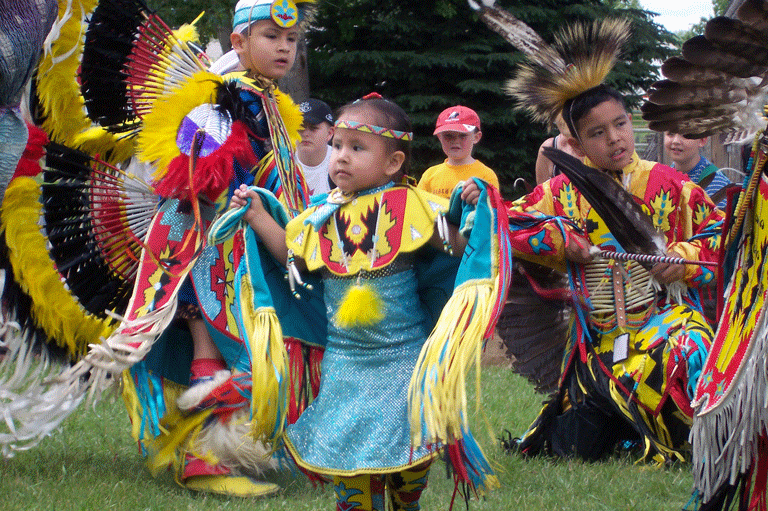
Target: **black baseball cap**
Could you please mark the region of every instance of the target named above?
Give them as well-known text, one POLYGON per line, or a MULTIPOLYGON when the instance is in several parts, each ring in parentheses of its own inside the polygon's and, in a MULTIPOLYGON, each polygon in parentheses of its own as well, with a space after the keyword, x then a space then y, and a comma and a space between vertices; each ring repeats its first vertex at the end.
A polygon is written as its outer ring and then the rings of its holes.
POLYGON ((310 98, 300 103, 299 108, 303 116, 305 124, 317 125, 326 122, 333 126, 334 122, 332 111, 330 107, 324 102, 318 99, 310 98))

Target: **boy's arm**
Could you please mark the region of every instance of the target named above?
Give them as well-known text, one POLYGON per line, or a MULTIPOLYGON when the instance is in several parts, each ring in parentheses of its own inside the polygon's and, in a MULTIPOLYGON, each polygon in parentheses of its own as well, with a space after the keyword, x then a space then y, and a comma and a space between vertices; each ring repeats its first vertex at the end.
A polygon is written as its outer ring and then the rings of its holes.
MULTIPOLYGON (((576 228, 577 224, 554 207, 555 200, 548 184, 538 186, 527 196, 507 204, 508 213, 510 218, 510 240, 516 256, 564 271, 564 260, 567 259, 577 263, 589 262, 592 258, 589 252, 590 243, 576 228)), ((470 204, 476 204, 479 196, 479 190, 472 180, 468 180, 462 191, 462 200, 470 204)))
MULTIPOLYGON (((717 261, 723 221, 723 213, 715 207, 703 189, 692 183, 686 183, 681 191, 678 207, 678 226, 668 246, 668 251, 687 259, 713 262, 717 261)), ((689 286, 697 287, 711 280, 714 274, 710 269, 696 265, 685 265, 685 270, 683 278, 689 286)))
POLYGON ((240 188, 235 190, 232 199, 232 203, 233 207, 240 207, 245 206, 250 198, 250 205, 243 218, 254 231, 270 253, 275 259, 284 263, 288 257, 288 251, 285 240, 285 229, 279 225, 264 207, 259 194, 254 191, 249 189, 246 185, 241 185, 240 188))

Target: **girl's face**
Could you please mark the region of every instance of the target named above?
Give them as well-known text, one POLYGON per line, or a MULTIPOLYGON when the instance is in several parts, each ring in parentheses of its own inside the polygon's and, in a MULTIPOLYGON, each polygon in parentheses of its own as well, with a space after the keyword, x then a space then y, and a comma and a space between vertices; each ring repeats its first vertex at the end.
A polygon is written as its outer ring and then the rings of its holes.
POLYGON ((599 168, 612 171, 620 171, 632 162, 634 151, 634 136, 631 118, 622 105, 614 100, 607 100, 593 107, 577 124, 579 139, 569 138, 579 156, 586 156, 599 168))
MULTIPOLYGON (((343 191, 348 193, 362 191, 384 185, 391 181, 401 168, 405 157, 403 151, 396 151, 392 152, 384 137, 356 130, 336 127, 332 141, 332 153, 329 168, 329 174, 334 183, 343 191)), ((343 114, 339 120, 351 121, 366 124, 378 124, 369 108, 355 108, 343 114)))
POLYGON ((299 30, 296 26, 288 28, 281 28, 270 19, 255 22, 243 33, 232 33, 231 40, 233 48, 238 55, 242 67, 249 71, 248 76, 253 77, 261 75, 271 79, 277 79, 283 77, 291 68, 295 59, 299 34, 299 30))

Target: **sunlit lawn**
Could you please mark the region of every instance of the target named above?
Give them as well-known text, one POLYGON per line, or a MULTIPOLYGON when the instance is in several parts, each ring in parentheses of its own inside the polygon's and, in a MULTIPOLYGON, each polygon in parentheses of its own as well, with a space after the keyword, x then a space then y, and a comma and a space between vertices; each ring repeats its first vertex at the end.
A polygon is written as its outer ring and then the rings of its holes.
MULTIPOLYGON (((0 510, 199 510, 220 509, 243 510, 333 510, 332 488, 314 488, 304 477, 283 473, 268 474, 267 478, 280 483, 284 488, 278 495, 260 500, 235 499, 192 493, 174 483, 169 472, 156 479, 151 477, 129 434, 128 421, 121 402, 103 402, 94 409, 83 408, 65 422, 62 430, 31 451, 18 453, 13 459, 4 460, 0 474, 0 510)), ((659 468, 635 463, 635 457, 627 455, 598 463, 544 459, 529 460, 503 454, 494 437, 505 427, 517 435, 525 430, 538 411, 542 397, 534 393, 529 383, 505 368, 491 367, 483 369, 483 409, 488 422, 474 416, 475 432, 492 462, 496 464, 501 486, 483 499, 470 501, 470 510, 572 510, 679 510, 688 502, 691 480, 688 465, 659 468)), ((452 480, 446 478, 443 462, 437 462, 421 504, 426 511, 448 509, 453 488, 452 480)), ((464 509, 464 502, 458 502, 453 509, 464 509)))

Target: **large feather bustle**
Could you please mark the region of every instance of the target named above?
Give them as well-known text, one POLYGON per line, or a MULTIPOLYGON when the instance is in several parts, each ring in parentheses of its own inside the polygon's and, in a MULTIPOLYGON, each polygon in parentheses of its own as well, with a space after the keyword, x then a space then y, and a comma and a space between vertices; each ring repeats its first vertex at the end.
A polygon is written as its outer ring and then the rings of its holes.
POLYGON ((67 350, 72 360, 76 360, 85 354, 90 343, 95 342, 102 336, 106 336, 115 328, 110 320, 103 320, 87 313, 62 282, 61 278, 48 252, 47 241, 40 230, 38 223, 42 206, 39 201, 40 187, 34 179, 22 177, 12 180, 3 203, 1 218, 9 251, 8 256, 14 271, 14 278, 32 299, 32 316, 48 337, 67 350))
POLYGON ((726 143, 741 142, 753 138, 754 134, 766 125, 760 113, 766 100, 768 73, 768 11, 764 0, 746 0, 737 11, 737 19, 717 17, 707 22, 703 34, 690 39, 683 44, 681 57, 673 57, 663 64, 661 70, 665 79, 654 84, 649 92, 649 106, 643 106, 643 118, 648 121, 650 129, 680 133, 690 138, 698 138, 719 133, 724 134, 726 143))
POLYGON ((630 23, 626 20, 615 18, 590 23, 578 23, 568 26, 561 30, 551 48, 542 52, 542 58, 558 59, 565 63, 565 67, 555 72, 548 68, 532 62, 521 65, 515 77, 506 84, 505 91, 517 99, 519 106, 529 112, 536 121, 552 122, 568 100, 575 98, 582 93, 603 83, 613 67, 623 45, 630 36, 630 23))
POLYGON ((125 74, 122 69, 132 48, 132 44, 139 27, 149 12, 146 5, 139 0, 108 0, 100 2, 92 14, 87 30, 79 75, 81 84, 81 90, 89 118, 110 130, 118 132, 131 130, 136 121, 129 104, 124 80, 125 74))
POLYGON ((133 140, 119 138, 101 128, 93 127, 86 114, 84 103, 77 79, 77 73, 83 49, 86 20, 97 4, 97 0, 61 0, 59 4, 58 18, 46 41, 45 52, 38 65, 35 82, 35 88, 41 110, 41 125, 52 140, 73 147, 85 150, 92 154, 101 154, 103 158, 113 163, 121 160, 134 152, 133 140))
POLYGON ((88 312, 104 319, 109 312, 123 314, 133 291, 133 280, 138 268, 138 261, 142 247, 139 240, 143 239, 157 204, 156 195, 143 179, 94 159, 83 153, 55 144, 49 144, 43 178, 41 199, 45 222, 44 227, 49 243, 49 255, 71 292, 88 312))

